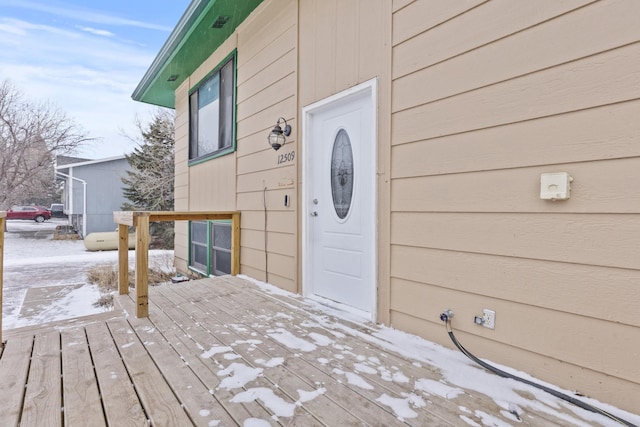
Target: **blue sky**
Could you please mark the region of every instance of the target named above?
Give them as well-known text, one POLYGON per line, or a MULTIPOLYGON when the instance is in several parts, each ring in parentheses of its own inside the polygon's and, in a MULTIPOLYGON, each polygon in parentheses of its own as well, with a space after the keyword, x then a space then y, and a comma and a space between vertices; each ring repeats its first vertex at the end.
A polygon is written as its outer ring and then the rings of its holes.
POLYGON ((131 94, 188 6, 191 0, 63 0, 0 0, 0 80, 8 79, 29 99, 36 102, 50 102, 61 109, 83 129, 88 136, 100 139, 83 148, 77 154, 84 157, 96 159, 116 156, 131 152, 136 145, 123 135, 138 136, 135 124, 136 117, 147 123, 155 108, 132 100, 131 94))

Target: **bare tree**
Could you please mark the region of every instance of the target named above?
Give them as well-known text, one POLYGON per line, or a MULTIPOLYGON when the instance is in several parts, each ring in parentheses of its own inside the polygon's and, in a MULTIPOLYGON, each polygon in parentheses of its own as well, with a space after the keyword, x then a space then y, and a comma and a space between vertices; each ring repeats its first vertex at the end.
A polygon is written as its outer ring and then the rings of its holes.
POLYGON ((4 210, 14 204, 42 196, 43 192, 50 191, 54 182, 53 161, 56 155, 69 153, 89 139, 85 137, 75 123, 57 108, 48 103, 35 103, 25 100, 22 94, 9 81, 5 80, 0 83, 0 209, 4 210))

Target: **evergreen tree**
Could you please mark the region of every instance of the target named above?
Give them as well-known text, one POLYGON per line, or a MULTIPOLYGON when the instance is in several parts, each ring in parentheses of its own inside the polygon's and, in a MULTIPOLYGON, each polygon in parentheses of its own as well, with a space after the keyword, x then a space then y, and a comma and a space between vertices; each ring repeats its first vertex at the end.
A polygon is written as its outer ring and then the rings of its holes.
MULTIPOLYGON (((157 110, 153 118, 146 128, 142 124, 138 123, 141 136, 134 151, 126 157, 131 169, 122 180, 124 184, 124 196, 129 200, 121 206, 123 210, 162 211, 172 211, 174 207, 174 114, 168 110, 157 110)), ((166 247, 172 247, 173 241, 173 223, 169 222, 151 223, 151 233, 157 246, 166 247)))

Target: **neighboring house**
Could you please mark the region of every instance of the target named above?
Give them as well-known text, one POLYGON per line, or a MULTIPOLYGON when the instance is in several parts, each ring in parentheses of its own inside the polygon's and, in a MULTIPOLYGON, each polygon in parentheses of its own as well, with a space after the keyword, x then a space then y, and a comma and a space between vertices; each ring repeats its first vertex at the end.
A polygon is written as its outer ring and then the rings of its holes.
POLYGON ((121 211, 121 206, 126 200, 123 194, 123 184, 121 180, 130 168, 129 163, 124 156, 96 160, 83 160, 73 163, 56 164, 56 178, 64 180, 64 197, 65 213, 68 214, 70 224, 74 225, 83 237, 92 232, 114 231, 118 228, 113 219, 113 211, 121 211))
MULTIPOLYGON (((343 303, 372 319, 451 347, 439 314, 447 307, 455 312, 453 326, 463 343, 475 354, 632 411, 640 409, 640 141, 640 1, 601 2, 544 0, 513 3, 508 1, 270 0, 193 1, 133 94, 134 99, 176 110, 176 157, 175 210, 241 210, 241 272, 288 290, 343 303), (281 116, 294 130, 284 146, 274 152, 266 137, 281 116), (486 308, 495 311, 495 329, 488 329, 473 322, 486 308), (559 194, 571 176, 569 200, 559 194)), ((212 275, 210 223, 176 224, 175 255, 178 268, 212 275)))

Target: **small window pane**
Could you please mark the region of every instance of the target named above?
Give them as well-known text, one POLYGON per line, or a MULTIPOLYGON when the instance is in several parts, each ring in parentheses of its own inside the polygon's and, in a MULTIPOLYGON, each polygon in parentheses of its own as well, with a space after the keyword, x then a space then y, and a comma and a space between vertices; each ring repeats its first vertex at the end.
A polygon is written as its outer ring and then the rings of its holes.
POLYGON ((218 149, 219 127, 219 93, 220 89, 219 84, 219 74, 214 74, 198 91, 198 152, 200 155, 213 152, 218 149))
POLYGON ((231 58, 190 95, 190 116, 189 133, 190 148, 189 153, 190 159, 194 159, 215 153, 233 146, 235 119, 235 67, 234 58, 231 58))
POLYGON ((192 255, 192 264, 199 265, 206 269, 207 261, 207 257, 208 255, 206 246, 192 245, 193 252, 192 255))
POLYGON ((219 251, 218 249, 215 253, 215 269, 217 274, 230 274, 231 270, 231 252, 219 251))
POLYGON ((215 224, 214 222, 213 227, 214 231, 213 246, 220 248, 229 249, 231 248, 231 226, 227 224, 215 224))
POLYGON ((191 222, 191 232, 192 230, 191 236, 192 242, 196 242, 201 243, 206 245, 207 241, 207 222, 191 222))
POLYGON ((233 131, 233 108, 234 102, 233 100, 234 88, 233 84, 234 70, 233 62, 231 61, 224 66, 220 73, 220 139, 219 148, 224 148, 232 145, 233 131))
POLYGON ((190 121, 189 130, 190 158, 195 158, 199 157, 198 150, 198 90, 190 95, 190 121))

